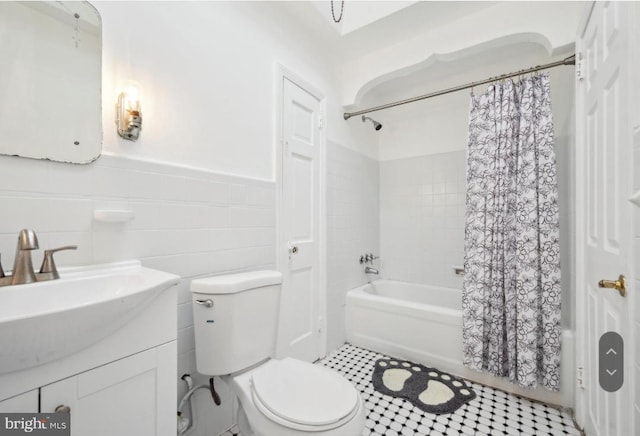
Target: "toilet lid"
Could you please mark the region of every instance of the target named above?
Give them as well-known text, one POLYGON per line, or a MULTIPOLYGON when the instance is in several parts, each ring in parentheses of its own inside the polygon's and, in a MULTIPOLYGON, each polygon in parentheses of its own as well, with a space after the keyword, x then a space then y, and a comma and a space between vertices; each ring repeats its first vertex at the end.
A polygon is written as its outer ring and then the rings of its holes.
POLYGON ((252 388, 256 405, 261 409, 266 408, 270 415, 275 415, 284 425, 288 423, 308 426, 335 427, 351 419, 356 412, 359 405, 359 396, 353 385, 340 375, 326 368, 297 360, 287 358, 280 361, 272 361, 273 365, 263 371, 257 371, 252 377, 252 388))

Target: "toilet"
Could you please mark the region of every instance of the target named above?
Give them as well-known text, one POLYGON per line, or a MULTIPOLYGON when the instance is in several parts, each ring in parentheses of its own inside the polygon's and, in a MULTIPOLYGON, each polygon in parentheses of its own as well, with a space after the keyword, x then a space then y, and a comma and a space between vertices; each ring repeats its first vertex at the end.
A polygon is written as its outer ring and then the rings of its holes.
POLYGON ((196 362, 199 373, 211 376, 221 376, 239 399, 237 422, 243 436, 292 436, 312 433, 316 436, 359 436, 364 428, 366 413, 362 399, 353 385, 339 374, 327 368, 291 358, 274 359, 276 344, 282 275, 277 271, 256 271, 201 279, 191 281, 196 349, 196 362))

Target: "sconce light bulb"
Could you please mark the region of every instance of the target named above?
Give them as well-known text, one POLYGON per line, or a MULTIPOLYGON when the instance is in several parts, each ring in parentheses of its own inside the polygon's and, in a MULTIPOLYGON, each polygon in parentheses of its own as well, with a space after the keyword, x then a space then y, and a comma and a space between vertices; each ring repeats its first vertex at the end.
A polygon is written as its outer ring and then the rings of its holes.
POLYGON ((125 93, 126 97, 126 107, 129 112, 135 111, 136 112, 140 112, 140 101, 138 88, 134 86, 131 86, 127 88, 125 93))
POLYGON ((118 134, 125 139, 134 141, 138 139, 142 125, 142 121, 140 99, 137 87, 130 86, 123 92, 119 96, 116 105, 116 122, 118 134))

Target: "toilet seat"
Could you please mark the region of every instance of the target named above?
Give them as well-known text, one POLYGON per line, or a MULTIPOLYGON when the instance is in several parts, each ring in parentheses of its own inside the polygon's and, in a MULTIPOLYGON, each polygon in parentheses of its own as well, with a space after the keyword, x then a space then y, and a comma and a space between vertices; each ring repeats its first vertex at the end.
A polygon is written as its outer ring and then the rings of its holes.
POLYGON ((251 391, 254 403, 259 411, 272 421, 289 428, 305 431, 320 431, 329 430, 342 426, 357 414, 360 404, 360 397, 353 385, 338 374, 326 368, 290 358, 286 358, 255 369, 251 375, 251 391))

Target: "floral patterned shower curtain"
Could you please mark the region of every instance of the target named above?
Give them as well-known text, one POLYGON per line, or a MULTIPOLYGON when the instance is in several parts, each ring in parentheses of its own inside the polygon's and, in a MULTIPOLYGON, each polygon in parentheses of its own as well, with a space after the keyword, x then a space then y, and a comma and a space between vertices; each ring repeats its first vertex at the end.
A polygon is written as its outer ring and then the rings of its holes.
POLYGON ((549 76, 545 73, 514 82, 510 80, 494 84, 482 95, 471 97, 467 166, 467 183, 465 239, 465 275, 463 291, 463 363, 472 369, 506 377, 524 388, 535 388, 538 383, 553 391, 559 390, 560 356, 560 282, 558 202, 549 76))

